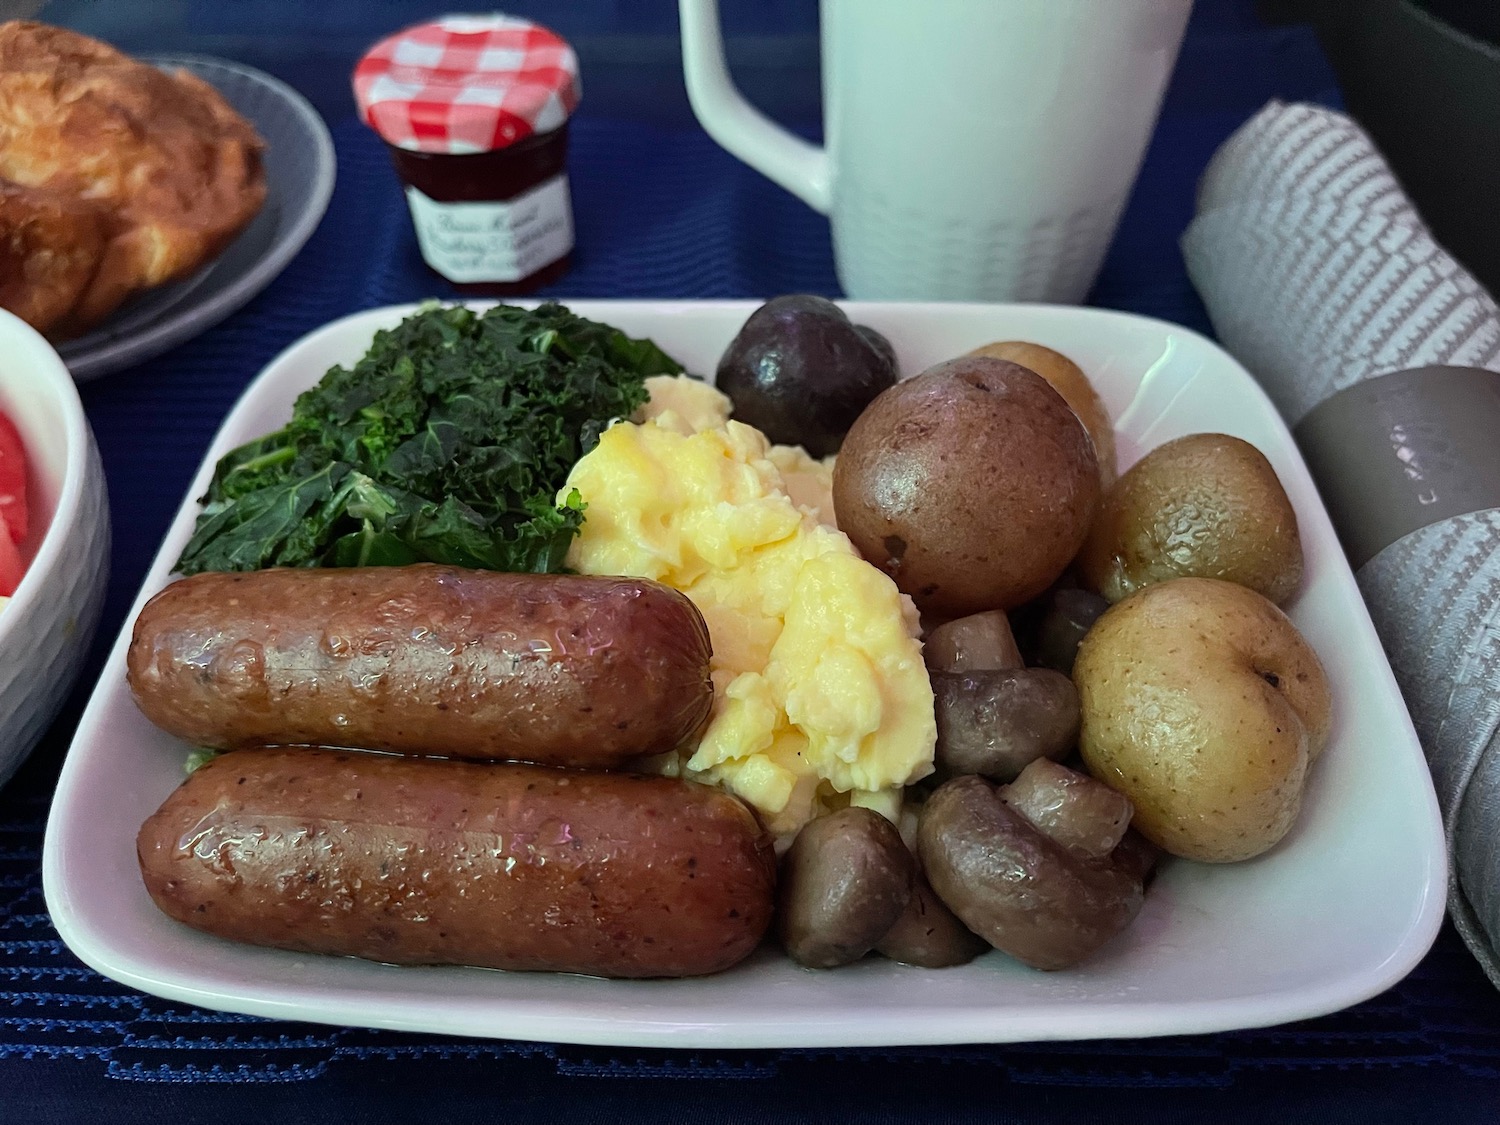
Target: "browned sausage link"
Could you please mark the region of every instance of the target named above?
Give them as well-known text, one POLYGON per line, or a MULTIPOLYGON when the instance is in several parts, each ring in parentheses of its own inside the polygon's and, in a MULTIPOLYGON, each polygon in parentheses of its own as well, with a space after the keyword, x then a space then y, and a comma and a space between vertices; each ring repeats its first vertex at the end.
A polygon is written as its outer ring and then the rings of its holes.
POLYGON ((298 951, 348 955, 397 964, 455 964, 627 977, 693 976, 727 969, 754 950, 772 917, 775 869, 773 844, 737 798, 698 783, 650 776, 408 758, 344 751, 281 748, 230 753, 198 769, 143 826, 137 840, 142 876, 154 902, 175 920, 222 937, 298 951))
POLYGON ((603 769, 681 745, 698 731, 712 704, 709 633, 696 607, 682 594, 645 579, 499 573, 421 564, 402 568, 294 569, 201 574, 169 584, 141 610, 128 655, 128 678, 139 707, 152 722, 189 742, 222 750, 270 744, 342 746, 421 754, 603 769))

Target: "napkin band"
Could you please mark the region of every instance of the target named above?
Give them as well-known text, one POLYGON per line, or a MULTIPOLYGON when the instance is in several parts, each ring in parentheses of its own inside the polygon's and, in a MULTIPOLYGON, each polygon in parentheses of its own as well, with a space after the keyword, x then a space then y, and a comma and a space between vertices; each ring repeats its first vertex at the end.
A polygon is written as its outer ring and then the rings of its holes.
POLYGON ((1311 410, 1293 430, 1351 562, 1356 570, 1390 544, 1412 532, 1448 518, 1500 506, 1500 373, 1479 368, 1432 366, 1385 374, 1345 388, 1311 410))

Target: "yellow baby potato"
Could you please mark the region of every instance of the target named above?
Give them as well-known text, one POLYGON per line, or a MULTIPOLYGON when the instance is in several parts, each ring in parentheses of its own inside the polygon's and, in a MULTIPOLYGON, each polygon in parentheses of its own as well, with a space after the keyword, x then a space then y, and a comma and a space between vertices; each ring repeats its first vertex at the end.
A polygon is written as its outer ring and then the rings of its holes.
POLYGON ((1082 707, 1081 754, 1092 775, 1130 798, 1135 810, 1132 826, 1171 854, 1208 863, 1245 860, 1272 848, 1290 830, 1299 813, 1307 771, 1327 742, 1331 720, 1330 686, 1317 655, 1287 616, 1265 597, 1239 584, 1214 579, 1180 578, 1151 585, 1107 610, 1083 640, 1073 672, 1082 707))

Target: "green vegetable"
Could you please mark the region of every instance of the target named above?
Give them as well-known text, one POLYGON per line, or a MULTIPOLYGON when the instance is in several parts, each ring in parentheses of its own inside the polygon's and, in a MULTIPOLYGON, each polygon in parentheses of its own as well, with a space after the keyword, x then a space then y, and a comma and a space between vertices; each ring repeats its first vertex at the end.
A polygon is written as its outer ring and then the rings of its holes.
POLYGON ((392 330, 379 332, 367 354, 350 369, 337 365, 297 400, 290 425, 226 454, 216 468, 192 537, 176 566, 184 574, 281 566, 399 565, 425 560, 485 569, 540 572, 558 571, 583 518, 583 504, 575 491, 557 506, 556 497, 574 463, 593 446, 610 420, 628 415, 646 401, 645 376, 680 373, 683 368, 648 340, 636 340, 551 302, 532 310, 502 305, 479 314, 463 307, 427 306, 392 330))
POLYGON ((189 752, 184 762, 184 773, 189 775, 218 756, 221 752, 214 749, 199 747, 189 752))

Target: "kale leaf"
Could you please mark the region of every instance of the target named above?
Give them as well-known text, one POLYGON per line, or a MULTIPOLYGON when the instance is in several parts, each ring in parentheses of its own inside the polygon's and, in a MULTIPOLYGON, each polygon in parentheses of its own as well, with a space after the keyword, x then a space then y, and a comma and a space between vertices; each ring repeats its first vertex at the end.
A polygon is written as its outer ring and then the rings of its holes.
POLYGON ((184 574, 281 566, 399 565, 423 560, 496 570, 546 572, 559 570, 584 514, 576 491, 558 505, 555 500, 571 469, 613 418, 627 416, 646 401, 645 376, 680 373, 683 368, 654 345, 549 303, 532 310, 502 305, 479 313, 462 306, 427 306, 392 329, 379 332, 369 350, 352 368, 336 366, 297 400, 289 425, 225 454, 217 466, 194 531, 175 568, 184 574))

